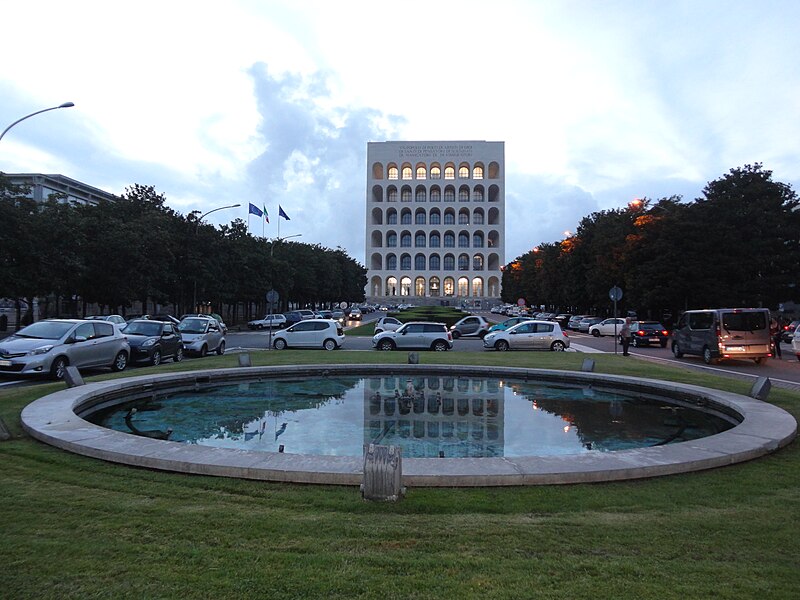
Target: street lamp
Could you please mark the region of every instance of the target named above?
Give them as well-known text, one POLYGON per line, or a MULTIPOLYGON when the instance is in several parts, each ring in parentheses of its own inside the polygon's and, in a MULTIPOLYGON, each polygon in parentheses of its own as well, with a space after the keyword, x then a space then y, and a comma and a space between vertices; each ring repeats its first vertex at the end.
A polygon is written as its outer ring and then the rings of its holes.
MULTIPOLYGON (((200 223, 205 217, 214 212, 226 209, 241 207, 241 204, 237 204, 229 205, 224 206, 213 209, 204 213, 198 218, 196 222, 195 233, 195 238, 197 238, 200 223)), ((197 274, 195 271, 194 276, 193 303, 193 310, 196 311, 197 309, 197 274)))
POLYGON ((276 242, 281 242, 287 239, 302 236, 302 234, 292 234, 292 235, 281 237, 277 237, 275 238, 275 242, 272 243, 270 247, 270 255, 272 258, 273 254, 274 244, 276 242))
POLYGON ((23 117, 12 123, 0 134, 0 141, 8 131, 17 124, 24 120, 47 111, 56 110, 56 109, 73 107, 75 103, 71 102, 66 102, 60 105, 44 109, 34 112, 23 117))

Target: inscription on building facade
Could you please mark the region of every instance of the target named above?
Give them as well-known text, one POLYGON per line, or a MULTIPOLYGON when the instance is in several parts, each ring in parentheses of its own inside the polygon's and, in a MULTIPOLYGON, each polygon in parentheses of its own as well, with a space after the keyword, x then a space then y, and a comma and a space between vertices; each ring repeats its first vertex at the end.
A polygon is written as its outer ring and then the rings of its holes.
POLYGON ((470 144, 425 144, 423 145, 414 145, 400 146, 398 149, 399 158, 472 158, 473 154, 473 146, 470 144))

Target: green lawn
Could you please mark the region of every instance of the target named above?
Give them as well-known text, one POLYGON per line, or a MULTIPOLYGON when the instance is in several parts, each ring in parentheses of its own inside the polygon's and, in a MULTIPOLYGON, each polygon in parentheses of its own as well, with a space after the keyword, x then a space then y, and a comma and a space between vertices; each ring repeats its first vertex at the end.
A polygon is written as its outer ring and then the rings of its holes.
MULTIPOLYGON (((110 464, 74 455, 37 443, 22 433, 18 415, 23 406, 45 392, 64 387, 56 384, 0 391, 0 414, 15 436, 0 447, 0 598, 527 598, 656 598, 796 598, 800 589, 800 454, 797 442, 770 457, 713 471, 634 482, 552 487, 468 489, 410 489, 404 501, 388 504, 363 502, 356 488, 275 484, 155 472, 110 464)), ((419 353, 422 363, 462 363, 579 369, 583 355, 570 353, 419 353)), ((597 371, 671 379, 748 393, 748 383, 606 355, 596 355, 597 371)), ((405 362, 406 353, 378 353, 285 351, 253 353, 253 364, 286 364, 304 362, 405 362)), ((235 355, 159 366, 158 371, 235 366, 235 355)), ((773 388, 770 400, 798 417, 800 394, 773 388)))

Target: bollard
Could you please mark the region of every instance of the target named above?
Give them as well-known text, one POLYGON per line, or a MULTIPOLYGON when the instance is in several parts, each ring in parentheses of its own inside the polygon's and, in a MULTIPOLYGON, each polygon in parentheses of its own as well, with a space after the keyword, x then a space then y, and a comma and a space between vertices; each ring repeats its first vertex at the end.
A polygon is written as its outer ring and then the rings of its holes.
POLYGON ((64 380, 68 388, 71 388, 84 385, 84 382, 80 373, 76 367, 72 366, 67 366, 65 370, 64 380))
POLYGON ((751 389, 750 394, 751 397, 758 399, 765 402, 771 390, 771 383, 768 377, 758 377, 751 389))
POLYGON ((11 439, 11 434, 5 422, 0 417, 0 441, 6 441, 11 439))
POLYGON ((240 353, 238 356, 238 361, 239 367, 248 367, 252 366, 250 354, 248 353, 240 353))
POLYGON ((419 364, 419 353, 417 352, 409 352, 408 355, 408 364, 419 364))
POLYGON ((401 448, 397 446, 385 446, 373 444, 364 445, 364 457, 363 480, 361 487, 362 497, 366 500, 397 501, 406 492, 402 486, 402 467, 401 448))
POLYGON ((583 372, 594 372, 595 364, 595 363, 594 359, 587 358, 583 360, 582 369, 583 372))

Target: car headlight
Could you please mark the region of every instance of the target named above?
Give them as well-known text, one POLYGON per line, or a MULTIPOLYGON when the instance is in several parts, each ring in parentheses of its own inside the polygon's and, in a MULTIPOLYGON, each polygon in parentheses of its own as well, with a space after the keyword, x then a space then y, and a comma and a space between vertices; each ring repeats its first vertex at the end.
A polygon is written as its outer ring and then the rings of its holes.
POLYGON ((156 338, 149 338, 151 339, 147 339, 142 345, 144 347, 149 347, 153 346, 156 342, 157 341, 156 338))
POLYGON ((30 351, 30 354, 35 355, 39 355, 44 354, 48 352, 53 349, 54 345, 45 345, 47 346, 42 346, 34 349, 30 351))

